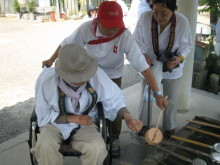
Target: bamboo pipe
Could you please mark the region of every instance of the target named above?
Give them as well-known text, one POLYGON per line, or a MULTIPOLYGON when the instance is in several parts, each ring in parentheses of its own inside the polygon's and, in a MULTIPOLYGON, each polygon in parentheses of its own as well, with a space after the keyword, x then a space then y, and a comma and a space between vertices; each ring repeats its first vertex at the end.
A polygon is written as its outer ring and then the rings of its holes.
POLYGON ((187 128, 194 131, 206 134, 217 138, 220 138, 220 135, 218 134, 217 134, 210 132, 199 129, 189 126, 184 126, 187 128))
POLYGON ((189 122, 197 124, 211 127, 215 128, 220 129, 220 126, 206 123, 198 121, 190 120, 186 120, 189 122))
POLYGON ((207 144, 203 143, 188 139, 176 136, 172 135, 171 134, 171 138, 178 140, 183 141, 197 145, 208 148, 213 148, 213 147, 207 144))
POLYGON ((164 141, 160 143, 162 144, 170 146, 173 146, 184 150, 189 151, 193 153, 199 154, 207 157, 210 158, 210 155, 204 152, 196 150, 192 148, 187 147, 182 145, 179 145, 177 144, 164 141))

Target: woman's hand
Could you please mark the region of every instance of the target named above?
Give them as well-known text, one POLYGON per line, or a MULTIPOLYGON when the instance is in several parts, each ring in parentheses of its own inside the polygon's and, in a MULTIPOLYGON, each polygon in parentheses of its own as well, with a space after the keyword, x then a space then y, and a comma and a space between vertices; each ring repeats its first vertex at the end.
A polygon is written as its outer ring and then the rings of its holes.
POLYGON ((69 115, 68 114, 67 119, 69 123, 74 123, 84 126, 88 126, 93 124, 93 122, 91 117, 87 115, 69 115))
POLYGON ((160 95, 157 95, 155 98, 157 106, 162 110, 164 111, 166 109, 168 102, 167 97, 164 97, 160 95))
POLYGON ((173 59, 173 61, 167 63, 168 68, 171 69, 175 68, 180 62, 181 64, 182 59, 179 57, 178 56, 174 56, 173 59))

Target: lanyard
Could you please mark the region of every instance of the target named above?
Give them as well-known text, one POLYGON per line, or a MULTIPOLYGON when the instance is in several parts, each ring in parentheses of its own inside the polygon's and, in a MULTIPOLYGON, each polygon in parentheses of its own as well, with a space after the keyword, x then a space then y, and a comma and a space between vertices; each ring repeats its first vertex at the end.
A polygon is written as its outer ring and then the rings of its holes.
MULTIPOLYGON (((159 56, 160 52, 159 54, 159 48, 158 33, 158 24, 156 20, 153 15, 152 20, 152 27, 151 25, 152 39, 153 49, 156 56, 159 56)), ((176 17, 174 13, 173 12, 173 16, 172 14, 170 21, 171 21, 170 33, 168 45, 166 49, 167 50, 171 50, 174 44, 175 35, 176 21, 176 17)))

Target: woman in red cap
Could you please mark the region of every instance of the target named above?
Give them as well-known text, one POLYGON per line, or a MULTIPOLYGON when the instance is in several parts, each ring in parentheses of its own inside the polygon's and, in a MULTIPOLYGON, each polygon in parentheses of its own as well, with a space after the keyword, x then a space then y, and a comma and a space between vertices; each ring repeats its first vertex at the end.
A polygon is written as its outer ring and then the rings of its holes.
MULTIPOLYGON (((166 98, 160 95, 159 89, 152 73, 139 47, 129 31, 125 27, 123 20, 123 15, 122 10, 120 6, 117 2, 113 1, 104 1, 99 5, 97 18, 90 21, 84 23, 80 26, 68 37, 63 40, 54 53, 51 58, 43 62, 42 66, 46 65, 51 66, 55 60, 58 56, 58 53, 61 48, 62 47, 67 44, 73 43, 86 48, 89 54, 98 61, 98 64, 115 83, 121 88, 121 83, 122 71, 124 64, 124 53, 128 60, 137 71, 142 73, 155 95, 156 100, 158 105, 160 109, 164 110, 166 106, 167 102, 166 98)), ((118 116, 113 123, 113 156, 120 156, 119 137, 121 129, 121 125, 122 119, 118 116)))

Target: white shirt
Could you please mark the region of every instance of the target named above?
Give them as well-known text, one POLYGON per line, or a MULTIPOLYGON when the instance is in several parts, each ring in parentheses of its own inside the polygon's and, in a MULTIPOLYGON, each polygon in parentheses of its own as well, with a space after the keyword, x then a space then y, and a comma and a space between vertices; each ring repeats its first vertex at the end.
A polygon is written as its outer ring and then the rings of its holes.
POLYGON ((151 9, 149 5, 146 0, 141 0, 138 6, 137 13, 138 13, 138 17, 139 19, 142 13, 147 11, 151 11, 151 9))
POLYGON ((217 43, 220 43, 220 19, 218 19, 218 21, 216 25, 216 34, 215 39, 217 43))
POLYGON ((130 8, 128 12, 128 16, 130 20, 131 23, 129 24, 136 24, 138 20, 138 8, 140 1, 141 0, 132 0, 132 2, 130 8))
POLYGON ((127 16, 128 12, 128 8, 124 1, 122 0, 116 0, 117 3, 121 6, 123 13, 124 16, 127 16))
POLYGON ((125 53, 127 59, 138 72, 141 72, 149 68, 149 67, 139 47, 129 31, 125 30, 122 34, 113 40, 105 43, 94 45, 88 44, 86 43, 92 40, 97 40, 97 36, 103 36, 98 27, 97 28, 96 32, 96 36, 93 34, 92 29, 92 21, 89 21, 84 23, 78 28, 68 37, 60 44, 61 47, 66 44, 73 43, 85 48, 86 48, 89 55, 98 61, 99 66, 104 70, 111 79, 118 78, 122 76, 122 71, 124 64, 124 55, 125 53), (114 46, 118 47, 117 53, 113 53, 114 46))
MULTIPOLYGON (((152 60, 156 60, 156 56, 153 49, 151 31, 151 24, 152 16, 151 11, 148 11, 143 13, 139 19, 136 28, 134 32, 134 36, 142 51, 142 53, 146 53, 152 60)), ((190 27, 187 19, 183 15, 178 12, 175 12, 176 16, 176 21, 175 38, 173 47, 171 51, 173 52, 177 50, 178 47, 178 49, 177 54, 181 54, 182 56, 186 57, 192 49, 193 47, 190 27)), ((166 49, 169 40, 171 23, 170 22, 161 34, 159 34, 160 30, 160 26, 158 24, 159 44, 159 51, 162 51, 166 49)), ((167 72, 163 72, 163 78, 166 79, 176 79, 182 76, 183 72, 183 70, 184 62, 180 64, 180 67, 173 69, 172 73, 167 72)))
MULTIPOLYGON (((49 123, 50 123, 59 128, 65 140, 69 137, 71 131, 78 126, 76 123, 60 124, 56 123, 55 121, 58 116, 60 112, 58 102, 58 97, 57 79, 57 75, 54 68, 45 68, 39 76, 36 82, 35 93, 35 101, 36 103, 35 110, 38 120, 38 125, 41 127, 49 123)), ((96 102, 102 102, 104 111, 105 117, 112 121, 115 119, 118 112, 122 107, 126 107, 125 99, 121 89, 114 83, 112 82, 102 69, 98 68, 97 73, 88 81, 96 92, 98 97, 96 102)), ((78 111, 75 111, 72 106, 70 97, 66 96, 65 100, 65 104, 67 112, 77 115, 82 115, 82 113, 88 109, 92 102, 92 97, 88 91, 85 88, 81 95, 79 102, 80 107, 78 111)), ((97 112, 96 108, 93 108, 88 115, 93 118, 94 122, 97 112)))

